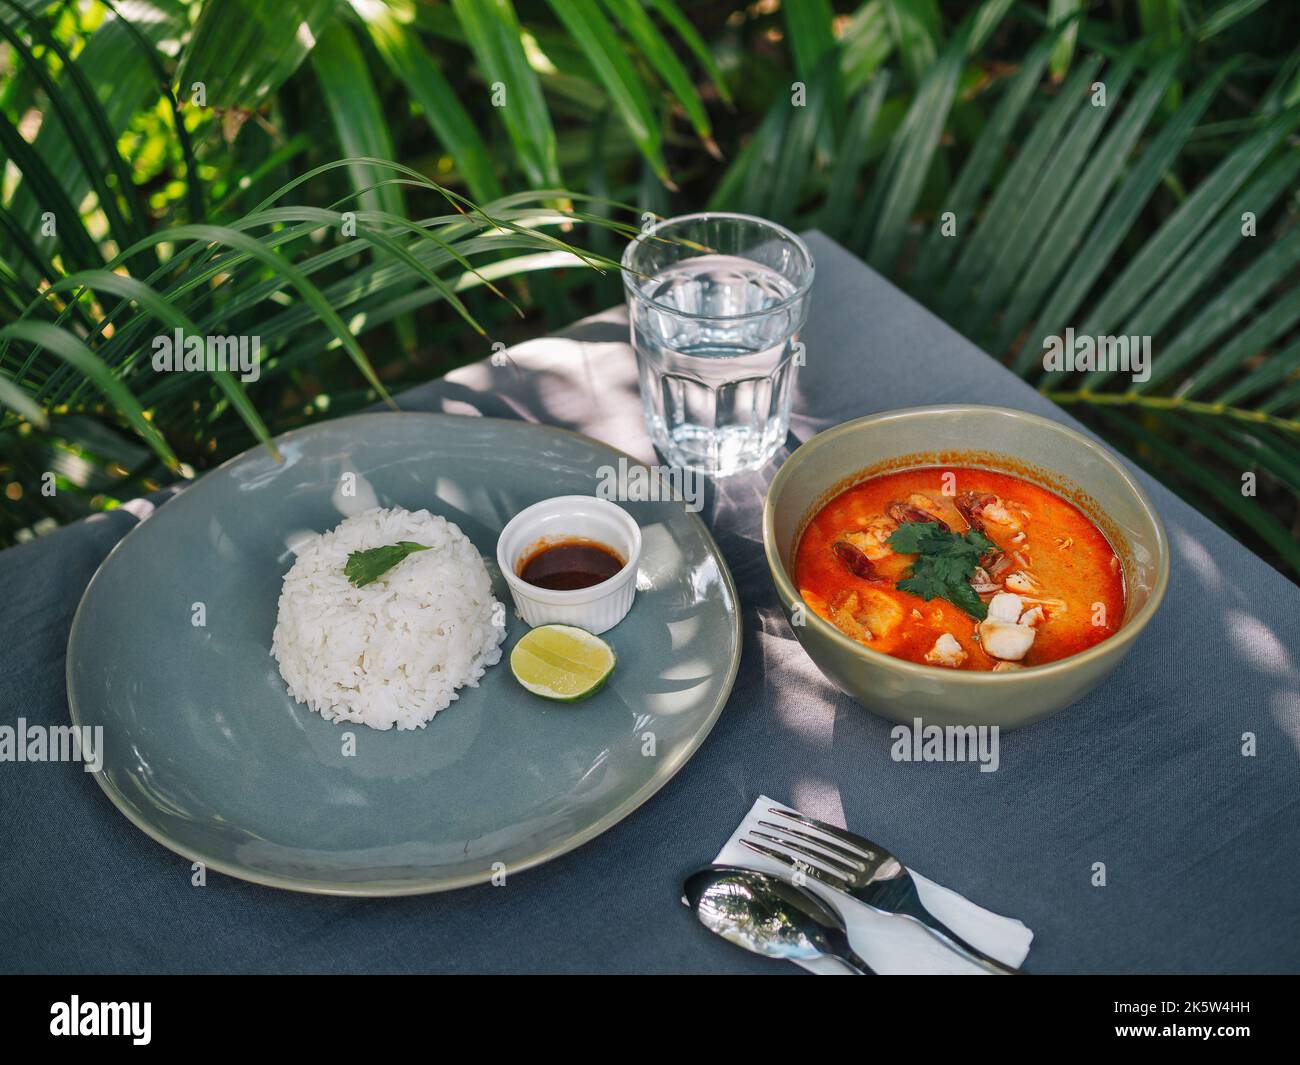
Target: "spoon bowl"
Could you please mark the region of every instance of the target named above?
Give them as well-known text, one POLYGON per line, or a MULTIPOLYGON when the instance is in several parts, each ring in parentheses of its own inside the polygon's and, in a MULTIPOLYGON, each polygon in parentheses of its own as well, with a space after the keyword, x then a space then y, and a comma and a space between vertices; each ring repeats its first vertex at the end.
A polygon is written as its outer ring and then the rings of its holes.
POLYGON ((828 956, 858 975, 870 974, 873 970, 851 949, 841 917, 814 894, 769 874, 734 866, 716 865, 699 870, 685 881, 683 902, 693 909, 702 924, 720 937, 759 956, 790 961, 811 961, 828 956))

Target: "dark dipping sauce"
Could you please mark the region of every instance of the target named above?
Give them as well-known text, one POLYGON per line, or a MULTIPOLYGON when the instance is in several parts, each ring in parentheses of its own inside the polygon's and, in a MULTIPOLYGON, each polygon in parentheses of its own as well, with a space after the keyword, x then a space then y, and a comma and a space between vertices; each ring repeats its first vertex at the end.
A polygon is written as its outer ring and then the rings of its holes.
POLYGON ((611 549, 596 541, 577 538, 539 544, 525 558, 518 570, 519 577, 531 585, 552 590, 573 590, 591 587, 612 577, 624 567, 625 561, 611 549))

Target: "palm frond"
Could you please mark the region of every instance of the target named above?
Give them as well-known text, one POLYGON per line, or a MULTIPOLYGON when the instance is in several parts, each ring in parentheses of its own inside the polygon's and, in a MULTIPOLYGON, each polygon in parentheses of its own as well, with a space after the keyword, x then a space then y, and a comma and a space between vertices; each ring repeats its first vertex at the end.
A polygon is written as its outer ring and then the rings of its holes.
POLYGON ((207 107, 253 109, 279 89, 313 51, 313 43, 336 18, 339 5, 333 0, 278 0, 275 4, 256 0, 223 0, 219 3, 204 3, 199 9, 199 18, 183 54, 176 76, 179 97, 190 98, 196 86, 201 86, 207 107))

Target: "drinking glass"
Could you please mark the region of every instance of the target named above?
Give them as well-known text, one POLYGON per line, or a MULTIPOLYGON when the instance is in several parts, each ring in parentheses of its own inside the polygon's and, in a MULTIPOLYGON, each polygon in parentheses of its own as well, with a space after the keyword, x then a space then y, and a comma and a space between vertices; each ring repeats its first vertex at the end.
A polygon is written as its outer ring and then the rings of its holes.
POLYGON ((763 467, 787 437, 794 385, 802 349, 797 338, 806 318, 814 265, 806 244, 791 231, 757 217, 710 211, 668 219, 644 230, 628 245, 621 260, 644 413, 651 438, 669 464, 720 476, 763 467))

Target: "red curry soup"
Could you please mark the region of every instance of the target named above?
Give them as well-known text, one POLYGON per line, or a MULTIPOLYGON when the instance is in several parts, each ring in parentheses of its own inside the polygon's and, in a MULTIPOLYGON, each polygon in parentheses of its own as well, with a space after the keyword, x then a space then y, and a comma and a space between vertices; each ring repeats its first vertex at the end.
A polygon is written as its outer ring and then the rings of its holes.
POLYGON ((932 466, 879 474, 845 490, 820 508, 802 534, 794 561, 794 581, 808 606, 848 636, 876 650, 913 662, 963 670, 1004 671, 1051 662, 1092 647, 1118 630, 1124 615, 1124 588, 1121 561, 1104 535, 1080 509, 1051 491, 1010 474, 974 468, 932 466))

